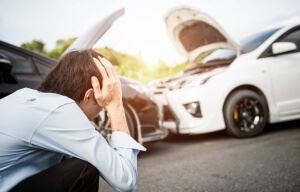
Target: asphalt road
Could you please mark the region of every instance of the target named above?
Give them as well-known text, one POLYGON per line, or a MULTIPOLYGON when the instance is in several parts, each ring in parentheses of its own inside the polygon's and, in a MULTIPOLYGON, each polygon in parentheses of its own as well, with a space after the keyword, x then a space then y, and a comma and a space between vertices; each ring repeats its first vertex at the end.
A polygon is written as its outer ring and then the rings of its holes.
MULTIPOLYGON (((223 132, 194 136, 172 136, 163 141, 157 142, 150 145, 146 145, 148 151, 144 153, 140 154, 138 163, 139 169, 139 178, 137 191, 144 192, 174 192, 178 191, 203 192, 259 191, 260 192, 295 191, 300 192, 300 121, 295 121, 268 126, 267 130, 261 136, 249 139, 236 139, 228 136, 223 132)), ((100 192, 113 191, 104 181, 100 181, 100 192)))

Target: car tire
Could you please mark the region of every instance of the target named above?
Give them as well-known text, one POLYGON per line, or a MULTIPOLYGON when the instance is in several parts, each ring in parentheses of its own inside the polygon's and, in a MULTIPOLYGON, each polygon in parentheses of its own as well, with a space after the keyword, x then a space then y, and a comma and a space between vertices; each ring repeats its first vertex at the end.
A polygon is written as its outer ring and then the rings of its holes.
POLYGON ((229 135, 234 136, 240 138, 244 138, 256 136, 261 133, 264 129, 268 120, 268 108, 267 103, 264 97, 255 92, 251 90, 239 90, 232 93, 228 98, 225 103, 224 108, 224 116, 226 127, 226 131, 229 135))
POLYGON ((131 137, 132 137, 137 140, 136 127, 136 118, 135 120, 134 115, 130 108, 126 107, 124 107, 126 120, 128 127, 131 137))
MULTIPOLYGON (((111 136, 112 132, 111 126, 110 124, 110 120, 106 111, 102 111, 98 114, 100 115, 96 118, 95 118, 94 122, 97 126, 98 131, 103 135, 108 138, 111 136)), ((134 112, 128 107, 124 105, 124 109, 126 120, 131 137, 133 137, 136 141, 137 139, 137 132, 136 130, 137 122, 134 116, 134 112)))

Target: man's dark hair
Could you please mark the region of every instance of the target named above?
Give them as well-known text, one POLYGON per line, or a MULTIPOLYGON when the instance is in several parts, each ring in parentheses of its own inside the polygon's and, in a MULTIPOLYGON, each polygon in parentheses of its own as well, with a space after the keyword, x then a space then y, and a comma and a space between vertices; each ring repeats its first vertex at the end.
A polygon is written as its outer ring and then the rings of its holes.
POLYGON ((39 86, 38 90, 44 92, 48 92, 60 94, 68 97, 72 99, 77 102, 82 100, 86 91, 90 88, 92 88, 91 81, 91 76, 96 76, 99 80, 101 87, 102 85, 102 78, 101 74, 92 58, 98 58, 98 56, 102 56, 96 52, 90 49, 87 50, 75 51, 70 52, 63 56, 50 72, 39 86))

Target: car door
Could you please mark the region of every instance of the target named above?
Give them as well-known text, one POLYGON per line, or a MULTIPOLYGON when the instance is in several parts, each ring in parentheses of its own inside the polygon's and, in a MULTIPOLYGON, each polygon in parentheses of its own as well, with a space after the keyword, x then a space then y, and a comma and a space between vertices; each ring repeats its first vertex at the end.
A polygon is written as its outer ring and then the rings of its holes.
POLYGON ((26 87, 32 88, 36 88, 41 81, 41 77, 38 72, 34 64, 34 62, 31 55, 22 52, 22 51, 1 45, 0 48, 0 52, 1 56, 9 61, 10 61, 12 68, 10 73, 5 75, 7 75, 10 77, 9 80, 1 80, 0 83, 0 96, 1 98, 8 95, 13 92, 19 89, 26 87))
POLYGON ((284 53, 277 55, 273 55, 271 49, 271 45, 266 52, 270 54, 267 57, 263 58, 268 64, 272 81, 272 85, 273 95, 276 102, 277 107, 279 110, 279 116, 281 120, 289 119, 294 118, 300 116, 300 27, 296 27, 288 31, 274 42, 292 42, 296 44, 297 48, 296 50, 284 53))

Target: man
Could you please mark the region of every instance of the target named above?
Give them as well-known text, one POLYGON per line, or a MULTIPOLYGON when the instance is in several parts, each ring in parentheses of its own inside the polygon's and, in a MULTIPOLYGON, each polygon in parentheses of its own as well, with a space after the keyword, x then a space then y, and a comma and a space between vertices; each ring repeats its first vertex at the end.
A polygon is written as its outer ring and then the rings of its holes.
POLYGON ((0 191, 98 191, 99 175, 103 177, 111 186, 120 191, 131 191, 135 189, 137 174, 137 155, 140 150, 146 149, 129 136, 122 101, 121 84, 113 66, 105 59, 92 50, 70 52, 64 56, 48 75, 37 90, 26 88, 19 90, 0 100, 0 191), (112 136, 109 144, 94 128, 91 122, 104 107, 107 111, 111 120, 112 136), (72 157, 64 159, 65 156, 72 157))

